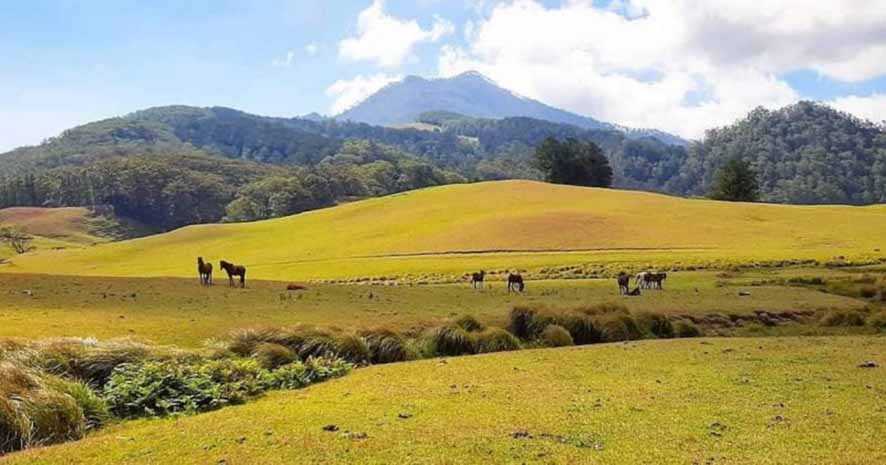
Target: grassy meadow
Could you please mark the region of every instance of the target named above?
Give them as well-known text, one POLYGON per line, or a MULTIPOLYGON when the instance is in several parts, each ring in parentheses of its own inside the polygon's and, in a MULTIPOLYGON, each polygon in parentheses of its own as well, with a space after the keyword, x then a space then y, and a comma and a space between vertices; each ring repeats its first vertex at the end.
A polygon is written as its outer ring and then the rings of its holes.
MULTIPOLYGON (((14 207, 0 210, 0 226, 14 226, 35 237, 31 245, 37 251, 45 251, 76 248, 110 241, 106 231, 101 230, 104 225, 101 220, 91 216, 90 212, 85 208, 75 207, 57 208, 14 207)), ((6 245, 0 245, 0 259, 8 259, 14 257, 14 251, 6 245)))
POLYGON ((351 280, 361 278, 400 278, 415 282, 459 279, 466 271, 519 269, 552 271, 565 267, 587 274, 600 267, 611 272, 622 268, 727 266, 738 263, 804 259, 825 262, 841 257, 852 260, 877 260, 885 256, 886 207, 804 206, 730 203, 670 197, 651 193, 575 187, 524 181, 502 181, 431 188, 361 201, 299 215, 252 223, 190 226, 170 233, 76 250, 43 251, 14 258, 0 268, 4 272, 127 277, 192 277, 198 254, 216 263, 220 258, 249 266, 250 277, 271 280, 351 280))
POLYGON ((866 360, 884 360, 886 341, 883 337, 843 337, 839 338, 749 338, 648 341, 484 355, 377 366, 358 370, 343 378, 294 392, 274 393, 252 403, 192 417, 134 421, 111 426, 77 442, 9 455, 4 464, 202 464, 374 463, 454 464, 459 463, 620 464, 882 464, 886 459, 882 438, 886 433, 886 380, 881 369, 858 368, 866 360))
MULTIPOLYGON (((611 302, 621 303, 634 313, 648 311, 671 315, 750 314, 761 310, 769 312, 847 310, 862 310, 868 303, 862 299, 825 293, 813 288, 767 284, 767 280, 795 276, 819 276, 820 269, 761 271, 724 275, 713 271, 673 273, 665 283, 665 291, 649 291, 636 298, 620 297, 612 279, 530 281, 525 295, 508 294, 503 283, 494 281, 479 291, 466 284, 379 286, 327 284, 309 284, 306 291, 288 292, 284 282, 252 281, 246 289, 229 288, 223 279, 210 288, 200 287, 195 278, 109 278, 4 274, 0 280, 0 337, 41 338, 71 336, 100 338, 135 337, 159 343, 198 347, 207 339, 221 336, 234 329, 253 326, 285 326, 299 323, 355 329, 384 326, 399 330, 432 326, 461 315, 471 315, 488 324, 503 326, 511 307, 522 305, 568 308, 611 302), (739 291, 751 294, 739 297, 739 291)), ((830 279, 849 279, 857 273, 832 271, 830 279)))

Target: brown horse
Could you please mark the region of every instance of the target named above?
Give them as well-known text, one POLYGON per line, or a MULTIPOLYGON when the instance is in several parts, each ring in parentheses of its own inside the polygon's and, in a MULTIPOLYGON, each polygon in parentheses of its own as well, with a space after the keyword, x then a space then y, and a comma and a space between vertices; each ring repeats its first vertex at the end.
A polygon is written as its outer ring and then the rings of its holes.
POLYGON ((471 274, 471 284, 473 288, 482 288, 485 277, 485 271, 479 271, 481 272, 471 274))
POLYGON ((231 287, 235 287, 234 276, 238 276, 240 279, 240 287, 245 289, 246 272, 246 268, 241 265, 237 265, 221 260, 220 263, 220 268, 224 269, 228 275, 229 279, 229 284, 231 287))
POLYGON ((522 277, 519 273, 510 273, 508 277, 508 292, 518 292, 522 293, 525 288, 524 281, 522 277))
POLYGON ((197 262, 198 272, 200 280, 201 285, 210 286, 212 285, 212 279, 213 267, 211 263, 205 262, 202 257, 198 257, 197 262))
POLYGON ((623 272, 618 275, 617 279, 619 290, 619 295, 627 295, 629 292, 629 287, 631 276, 623 272))

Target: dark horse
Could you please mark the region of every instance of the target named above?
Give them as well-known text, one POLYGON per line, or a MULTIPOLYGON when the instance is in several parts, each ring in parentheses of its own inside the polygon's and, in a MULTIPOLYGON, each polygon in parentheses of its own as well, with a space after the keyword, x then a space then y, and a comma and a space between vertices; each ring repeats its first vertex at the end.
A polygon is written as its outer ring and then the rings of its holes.
POLYGON ((481 272, 471 274, 471 283, 472 287, 477 288, 482 288, 485 276, 485 271, 479 271, 481 272))
POLYGON ((246 272, 246 268, 241 265, 235 265, 222 260, 219 267, 225 270, 229 277, 229 284, 231 287, 235 287, 234 276, 239 276, 240 280, 240 287, 245 289, 246 272))
POLYGON ((202 257, 198 257, 197 262, 198 268, 198 272, 200 279, 201 285, 210 286, 212 285, 212 279, 213 267, 211 263, 205 262, 202 257))
POLYGON ((510 273, 508 277, 508 292, 523 292, 525 288, 524 283, 522 276, 518 273, 510 273))
POLYGON ((623 272, 618 275, 617 279, 619 290, 619 295, 626 295, 629 293, 630 275, 623 272))

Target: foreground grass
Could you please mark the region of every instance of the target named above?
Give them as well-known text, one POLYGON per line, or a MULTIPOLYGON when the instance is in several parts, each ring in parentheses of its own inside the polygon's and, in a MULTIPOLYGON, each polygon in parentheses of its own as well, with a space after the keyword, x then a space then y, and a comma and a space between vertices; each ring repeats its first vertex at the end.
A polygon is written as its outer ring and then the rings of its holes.
MULTIPOLYGON (((42 338, 64 336, 108 338, 134 336, 158 343, 194 347, 211 337, 218 337, 233 329, 260 325, 282 326, 300 323, 348 328, 386 326, 400 330, 434 325, 458 315, 469 314, 488 324, 504 326, 507 314, 514 305, 546 305, 558 308, 613 302, 623 303, 633 312, 650 311, 671 315, 690 314, 747 314, 757 310, 774 312, 831 309, 860 309, 866 302, 799 287, 759 286, 743 288, 720 286, 725 280, 712 272, 684 272, 670 275, 665 291, 650 291, 637 298, 619 297, 613 280, 530 281, 526 295, 507 294, 502 283, 490 283, 485 290, 473 290, 467 284, 410 286, 370 286, 311 284, 304 292, 285 292, 285 282, 252 281, 247 289, 230 289, 221 281, 211 289, 199 286, 196 279, 154 278, 103 278, 5 274, 0 281, 0 337, 42 338), (739 297, 738 289, 750 290, 750 296, 739 297)), ((735 281, 745 283, 772 273, 755 277, 736 276, 735 281)), ((807 270, 807 274, 816 274, 819 270, 807 270)))
POLYGON ((886 434, 886 381, 881 368, 857 368, 865 360, 885 361, 886 341, 883 337, 842 337, 838 338, 767 338, 652 341, 521 352, 396 364, 362 369, 345 378, 294 393, 276 393, 254 403, 188 418, 128 422, 100 432, 80 442, 10 455, 4 464, 264 463, 437 463, 776 464, 878 464, 886 462, 886 446, 881 440, 886 434), (338 432, 323 431, 325 425, 337 425, 338 432))
POLYGON ((192 226, 166 234, 78 250, 38 253, 16 258, 0 270, 14 272, 133 277, 169 276, 192 277, 197 254, 216 262, 221 258, 248 265, 251 277, 274 280, 349 279, 364 277, 403 277, 416 281, 460 276, 467 271, 548 268, 562 266, 604 266, 616 270, 623 266, 717 266, 763 260, 812 259, 827 261, 838 255, 853 259, 880 259, 885 249, 882 233, 886 228, 886 207, 802 206, 730 203, 677 198, 649 193, 561 186, 527 181, 503 181, 432 188, 363 201, 289 217, 253 223, 192 226))

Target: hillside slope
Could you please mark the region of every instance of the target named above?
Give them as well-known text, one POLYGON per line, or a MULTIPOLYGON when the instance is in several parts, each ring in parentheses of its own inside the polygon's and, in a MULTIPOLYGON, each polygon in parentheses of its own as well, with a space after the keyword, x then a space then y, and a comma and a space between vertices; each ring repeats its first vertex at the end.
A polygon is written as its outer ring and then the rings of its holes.
POLYGON ((886 422, 882 421, 883 370, 856 368, 864 360, 884 360, 886 341, 883 337, 835 337, 831 338, 750 338, 654 341, 517 352, 384 365, 360 369, 350 375, 300 391, 273 394, 250 404, 190 417, 128 422, 102 430, 82 441, 12 454, 5 463, 12 465, 84 464, 293 464, 450 464, 524 463, 529 464, 659 464, 726 463, 735 465, 882 464, 886 459, 886 422), (338 432, 323 431, 325 425, 337 425, 338 432))
POLYGON ((744 204, 684 199, 639 192, 561 186, 529 181, 504 181, 437 187, 352 203, 289 217, 251 223, 194 226, 151 237, 93 247, 87 250, 37 253, 19 257, 0 271, 122 276, 191 276, 196 255, 215 261, 225 259, 250 266, 250 277, 282 279, 338 278, 435 273, 461 273, 473 268, 500 269, 598 262, 647 264, 654 263, 684 264, 702 260, 750 260, 876 256, 885 248, 886 206, 856 207, 834 206, 805 207, 761 204, 744 204))
MULTIPOLYGON (((93 216, 88 209, 75 207, 65 208, 12 207, 0 210, 0 226, 14 226, 35 237, 32 246, 38 250, 44 250, 58 248, 80 247, 105 242, 112 240, 116 233, 122 231, 121 226, 112 220, 93 216)), ((4 245, 0 245, 0 258, 8 258, 13 256, 13 251, 4 245)))

